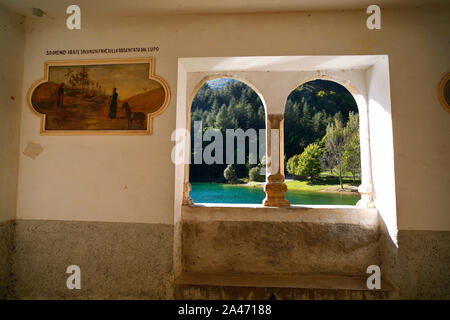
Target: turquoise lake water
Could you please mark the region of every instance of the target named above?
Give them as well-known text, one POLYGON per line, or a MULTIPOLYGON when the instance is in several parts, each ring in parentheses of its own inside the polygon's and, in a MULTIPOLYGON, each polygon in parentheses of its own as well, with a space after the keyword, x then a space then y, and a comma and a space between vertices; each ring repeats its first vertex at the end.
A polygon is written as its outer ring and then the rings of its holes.
MULTIPOLYGON (((225 203, 248 204, 261 204, 265 196, 265 194, 262 188, 256 188, 232 185, 213 183, 192 183, 192 188, 190 195, 195 203, 225 203)), ((286 197, 290 202, 292 204, 317 205, 355 205, 360 198, 360 195, 354 195, 334 193, 312 192, 292 190, 288 190, 286 197)))

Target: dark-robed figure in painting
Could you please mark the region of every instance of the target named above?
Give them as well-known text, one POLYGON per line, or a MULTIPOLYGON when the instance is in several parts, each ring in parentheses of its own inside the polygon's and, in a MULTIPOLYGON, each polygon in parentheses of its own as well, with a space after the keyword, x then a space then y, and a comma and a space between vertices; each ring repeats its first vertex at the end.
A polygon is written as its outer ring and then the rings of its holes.
POLYGON ((113 91, 111 98, 110 106, 110 110, 109 117, 112 119, 116 118, 117 111, 117 107, 118 95, 116 91, 116 88, 114 88, 113 91))
POLYGON ((57 96, 57 107, 59 108, 63 108, 64 92, 64 83, 61 83, 58 89, 57 96))

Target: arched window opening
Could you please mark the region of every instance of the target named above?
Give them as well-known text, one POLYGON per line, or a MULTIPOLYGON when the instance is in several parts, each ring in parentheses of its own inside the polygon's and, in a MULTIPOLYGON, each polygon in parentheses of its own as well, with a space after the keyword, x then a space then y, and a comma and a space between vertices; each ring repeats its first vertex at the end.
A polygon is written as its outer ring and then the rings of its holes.
POLYGON ((361 166, 358 107, 356 101, 348 90, 336 82, 325 80, 313 80, 301 85, 291 92, 287 100, 285 110, 285 123, 284 142, 286 183, 288 188, 286 198, 293 204, 348 205, 355 205, 360 198, 358 187, 361 183, 361 166))
POLYGON ((218 78, 205 82, 196 93, 191 106, 191 160, 189 168, 189 178, 192 188, 189 195, 195 203, 237 203, 260 204, 265 196, 263 188, 265 179, 265 113, 263 104, 257 93, 243 82, 229 78, 218 78))

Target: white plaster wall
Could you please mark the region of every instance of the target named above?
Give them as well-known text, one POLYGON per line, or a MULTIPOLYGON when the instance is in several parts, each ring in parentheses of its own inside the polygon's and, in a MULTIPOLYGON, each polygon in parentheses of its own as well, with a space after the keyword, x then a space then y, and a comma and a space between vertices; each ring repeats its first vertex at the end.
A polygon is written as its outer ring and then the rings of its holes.
MULTIPOLYGON (((156 55, 156 73, 166 79, 172 92, 172 99, 166 111, 154 120, 154 135, 141 137, 87 136, 59 137, 39 135, 39 119, 22 103, 22 117, 18 211, 17 216, 23 219, 53 219, 174 223, 174 166, 169 160, 173 142, 169 140, 176 125, 176 95, 178 57, 221 56, 251 56, 389 54, 390 66, 395 168, 399 228, 430 230, 450 230, 449 207, 447 197, 450 175, 447 164, 450 153, 449 127, 450 117, 440 106, 436 97, 436 89, 441 76, 450 70, 448 54, 449 7, 422 8, 382 10, 382 30, 370 31, 365 28, 366 15, 364 11, 345 11, 279 14, 204 15, 152 16, 137 19, 133 18, 83 21, 82 31, 67 31, 64 20, 46 17, 42 20, 32 19, 28 22, 25 53, 24 94, 34 80, 42 77, 43 61, 50 59, 44 55, 46 49, 150 46, 157 45, 161 48, 156 55), (29 141, 40 143, 44 150, 34 161, 21 153, 29 141)), ((146 56, 141 54, 107 55, 84 55, 81 58, 112 58, 146 56)))
POLYGON ((368 107, 370 139, 370 151, 371 159, 374 202, 387 227, 392 238, 396 241, 397 231, 396 198, 394 167, 394 157, 392 125, 388 58, 384 57, 369 69, 367 74, 368 82, 368 107))
POLYGON ((20 117, 22 105, 23 67, 23 55, 25 39, 25 34, 22 17, 12 13, 0 7, 0 222, 14 219, 16 214, 19 149, 20 117))
MULTIPOLYGON (((168 81, 172 96, 169 108, 153 121, 153 136, 39 136, 39 119, 29 109, 27 103, 23 104, 21 151, 25 149, 29 141, 40 144, 44 150, 39 156, 34 159, 21 155, 19 183, 19 197, 17 217, 21 219, 40 219, 131 222, 173 223, 173 166, 170 160, 171 145, 170 136, 175 126, 174 102, 177 65, 173 58, 174 64, 169 63, 170 56, 156 54, 156 74, 168 81)), ((43 76, 43 61, 62 58, 44 56, 45 50, 52 48, 76 48, 129 47, 159 45, 167 48, 169 41, 160 42, 157 35, 159 31, 153 28, 150 36, 128 28, 110 28, 107 22, 91 28, 87 26, 80 32, 67 30, 64 23, 52 22, 45 24, 37 19, 35 24, 29 21, 25 53, 24 95, 33 81, 43 76)), ((86 55, 74 59, 141 57, 146 55, 122 54, 124 55, 86 55)))

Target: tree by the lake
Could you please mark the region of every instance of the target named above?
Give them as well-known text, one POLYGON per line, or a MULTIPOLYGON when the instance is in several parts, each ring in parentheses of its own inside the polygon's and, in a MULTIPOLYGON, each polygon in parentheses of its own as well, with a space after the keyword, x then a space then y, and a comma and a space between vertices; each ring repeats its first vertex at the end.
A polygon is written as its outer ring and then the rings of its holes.
POLYGON ((264 155, 262 158, 259 164, 250 164, 254 162, 256 155, 250 153, 249 157, 249 161, 246 166, 249 170, 249 181, 260 182, 264 182, 265 180, 266 156, 264 155), (250 159, 253 158, 252 162, 250 159))
POLYGON ((334 123, 330 123, 327 128, 324 153, 322 158, 324 167, 330 169, 337 167, 339 175, 340 189, 343 190, 342 172, 343 174, 343 157, 347 140, 345 133, 345 128, 342 123, 339 119, 335 119, 334 123))
POLYGON ((292 170, 294 175, 299 176, 305 176, 312 180, 318 176, 322 170, 321 165, 321 160, 323 152, 321 147, 316 143, 307 146, 304 151, 300 156, 296 157, 291 164, 287 163, 291 171, 292 170))
POLYGON ((348 137, 348 141, 344 148, 343 163, 344 169, 351 172, 353 177, 353 181, 355 182, 356 176, 360 175, 361 165, 360 148, 359 125, 359 118, 357 114, 350 114, 348 123, 346 128, 348 137))
POLYGON ((291 174, 291 175, 295 175, 296 167, 297 167, 300 155, 295 155, 290 158, 289 158, 287 162, 286 167, 287 172, 291 174))
POLYGON ((258 166, 256 166, 249 170, 249 180, 251 181, 260 182, 264 182, 265 180, 265 176, 260 173, 261 172, 261 168, 258 166))
POLYGON ((329 124, 327 128, 327 132, 325 138, 325 148, 322 160, 322 164, 325 168, 332 169, 337 166, 340 185, 340 189, 343 190, 343 171, 346 169, 352 172, 354 180, 357 173, 360 169, 359 133, 359 115, 351 112, 349 115, 347 124, 344 126, 342 121, 338 118, 334 119, 334 122, 329 124))
POLYGON ((235 165, 231 164, 229 164, 224 171, 223 176, 224 174, 225 179, 230 183, 236 183, 237 181, 237 175, 235 167, 235 165))

